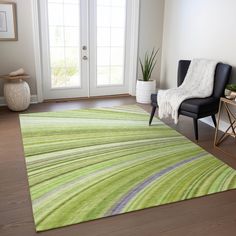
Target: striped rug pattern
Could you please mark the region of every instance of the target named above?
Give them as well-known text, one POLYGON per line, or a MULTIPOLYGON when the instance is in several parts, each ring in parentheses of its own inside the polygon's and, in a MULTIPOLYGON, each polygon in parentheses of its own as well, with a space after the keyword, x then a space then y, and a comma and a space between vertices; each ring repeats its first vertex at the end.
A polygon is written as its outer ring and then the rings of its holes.
POLYGON ((224 191, 236 188, 236 171, 211 155, 160 121, 155 118, 153 126, 149 127, 148 122, 149 115, 137 105, 110 108, 88 109, 73 111, 36 113, 20 115, 20 119, 29 183, 35 223, 37 232, 105 217, 184 200, 224 191))

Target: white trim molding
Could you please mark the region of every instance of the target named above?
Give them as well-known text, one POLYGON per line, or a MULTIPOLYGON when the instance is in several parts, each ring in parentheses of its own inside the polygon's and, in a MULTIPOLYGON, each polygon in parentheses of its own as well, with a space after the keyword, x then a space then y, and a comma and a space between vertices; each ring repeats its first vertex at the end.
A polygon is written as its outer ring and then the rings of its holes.
POLYGON ((41 53, 40 34, 39 14, 39 1, 37 0, 31 0, 32 12, 33 30, 33 38, 34 48, 35 66, 36 74, 37 92, 37 101, 39 102, 43 102, 43 98, 42 79, 42 68, 41 53))
POLYGON ((134 58, 135 62, 131 63, 129 69, 130 69, 129 74, 130 78, 129 83, 129 94, 133 96, 137 95, 136 94, 136 85, 138 69, 138 60, 139 40, 139 35, 140 15, 140 0, 132 0, 132 5, 131 22, 130 43, 131 41, 130 47, 129 54, 133 56, 129 58, 134 58))
MULTIPOLYGON (((31 95, 30 104, 35 104, 39 103, 38 98, 38 96, 36 95, 31 95)), ((5 106, 7 106, 6 102, 4 97, 0 97, 0 107, 5 106)))

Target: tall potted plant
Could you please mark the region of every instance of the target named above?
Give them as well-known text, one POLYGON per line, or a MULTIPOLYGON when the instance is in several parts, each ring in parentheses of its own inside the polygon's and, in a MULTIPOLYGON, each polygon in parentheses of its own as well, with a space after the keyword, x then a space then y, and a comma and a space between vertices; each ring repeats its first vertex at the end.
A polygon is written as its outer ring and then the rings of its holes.
POLYGON ((159 53, 159 49, 157 50, 153 49, 150 55, 149 54, 148 52, 146 53, 143 61, 140 59, 139 60, 142 72, 142 79, 138 79, 137 81, 136 92, 136 100, 138 103, 142 103, 147 104, 151 102, 151 94, 156 92, 156 80, 153 80, 151 79, 152 73, 157 61, 156 58, 158 51, 159 53))

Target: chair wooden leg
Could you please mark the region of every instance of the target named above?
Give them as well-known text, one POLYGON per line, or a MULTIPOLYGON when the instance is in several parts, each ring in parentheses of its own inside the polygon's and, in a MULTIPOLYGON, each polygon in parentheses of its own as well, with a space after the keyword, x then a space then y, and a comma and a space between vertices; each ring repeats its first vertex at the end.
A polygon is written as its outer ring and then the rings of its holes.
POLYGON ((213 121, 215 127, 217 127, 217 124, 215 115, 210 116, 212 117, 212 121, 213 121))
POLYGON ((151 126, 153 118, 155 114, 156 110, 156 106, 153 106, 152 109, 149 122, 149 126, 151 126))
POLYGON ((199 137, 198 136, 198 119, 193 119, 194 125, 195 138, 197 141, 199 137))

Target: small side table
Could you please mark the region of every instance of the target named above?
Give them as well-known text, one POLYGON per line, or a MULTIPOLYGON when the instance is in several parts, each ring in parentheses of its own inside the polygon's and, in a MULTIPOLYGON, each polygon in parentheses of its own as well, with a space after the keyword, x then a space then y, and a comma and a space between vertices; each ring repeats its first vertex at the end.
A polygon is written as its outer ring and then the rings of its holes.
MULTIPOLYGON (((215 135, 214 146, 217 147, 227 138, 231 136, 232 137, 236 138, 236 113, 235 115, 231 108, 234 107, 236 108, 236 103, 234 100, 230 100, 225 98, 222 98, 220 99, 219 112, 217 124, 215 135), (222 108, 225 108, 227 117, 229 122, 229 127, 223 133, 220 137, 219 134, 219 128, 222 115, 224 109, 222 108)), ((231 153, 226 153, 229 154, 231 153)))
POLYGON ((30 76, 26 74, 18 76, 16 76, 12 77, 7 75, 3 76, 0 77, 0 78, 5 80, 4 87, 4 96, 9 109, 13 111, 23 111, 27 109, 29 107, 30 103, 30 89, 28 84, 25 80, 30 78, 30 76))

